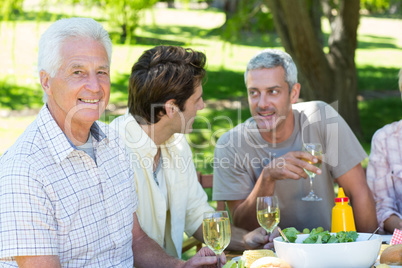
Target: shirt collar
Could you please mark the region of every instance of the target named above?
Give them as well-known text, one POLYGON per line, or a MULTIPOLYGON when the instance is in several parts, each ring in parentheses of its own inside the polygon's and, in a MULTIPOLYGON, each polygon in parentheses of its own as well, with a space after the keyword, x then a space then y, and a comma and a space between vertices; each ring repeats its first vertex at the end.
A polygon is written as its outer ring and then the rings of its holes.
MULTIPOLYGON (((140 154, 144 155, 148 155, 154 157, 157 152, 157 147, 155 143, 141 127, 132 115, 128 112, 122 117, 123 122, 120 122, 119 125, 120 130, 119 131, 126 143, 126 146, 135 150, 139 151, 140 154)), ((185 138, 183 134, 174 134, 166 141, 159 147, 169 153, 178 149, 179 141, 178 136, 183 136, 180 138, 185 138)))
MULTIPOLYGON (((52 116, 46 104, 45 104, 40 111, 37 118, 38 127, 56 163, 62 162, 72 151, 77 150, 77 148, 68 138, 65 134, 60 128, 52 116)), ((90 129, 91 134, 98 143, 107 138, 106 134, 102 130, 96 122, 94 122, 90 129)))

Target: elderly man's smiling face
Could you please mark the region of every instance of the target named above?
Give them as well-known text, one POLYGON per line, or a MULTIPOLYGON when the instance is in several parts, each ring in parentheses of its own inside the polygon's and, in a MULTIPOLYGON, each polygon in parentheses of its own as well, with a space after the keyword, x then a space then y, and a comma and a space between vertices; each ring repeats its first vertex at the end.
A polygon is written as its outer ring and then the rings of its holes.
POLYGON ((57 123, 63 129, 66 124, 70 124, 72 128, 92 125, 94 121, 98 120, 104 111, 109 100, 110 90, 110 83, 109 62, 107 52, 101 43, 89 38, 68 38, 61 45, 60 52, 62 63, 57 73, 54 77, 47 76, 47 80, 42 84, 46 92, 49 96, 48 103, 48 107, 57 123))

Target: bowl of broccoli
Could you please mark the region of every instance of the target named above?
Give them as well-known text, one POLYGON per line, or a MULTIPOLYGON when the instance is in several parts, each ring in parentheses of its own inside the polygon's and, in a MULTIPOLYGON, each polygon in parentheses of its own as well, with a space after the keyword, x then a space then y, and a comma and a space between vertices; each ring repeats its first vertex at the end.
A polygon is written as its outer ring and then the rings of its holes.
POLYGON ((353 268, 372 267, 378 256, 381 247, 382 239, 380 235, 373 235, 369 241, 370 233, 358 233, 354 231, 346 232, 331 233, 320 228, 310 230, 303 230, 303 234, 293 227, 282 230, 284 234, 291 243, 283 241, 285 240, 280 236, 274 239, 274 246, 277 256, 290 264, 292 268, 341 268, 353 268))

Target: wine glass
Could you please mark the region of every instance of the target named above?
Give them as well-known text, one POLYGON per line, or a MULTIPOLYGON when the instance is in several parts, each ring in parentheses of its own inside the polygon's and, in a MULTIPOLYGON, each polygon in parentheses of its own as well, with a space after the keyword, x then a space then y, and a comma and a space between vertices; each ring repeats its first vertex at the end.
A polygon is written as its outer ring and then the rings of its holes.
POLYGON ((260 225, 262 227, 267 231, 268 235, 276 228, 280 221, 280 213, 279 204, 278 200, 276 196, 264 196, 262 197, 257 197, 257 203, 256 207, 257 211, 257 218, 260 225))
POLYGON ((215 211, 211 212, 205 212, 203 215, 203 234, 204 242, 217 256, 217 267, 220 268, 221 266, 220 255, 228 245, 230 241, 231 237, 231 233, 229 216, 227 211, 215 211))
MULTIPOLYGON (((305 161, 319 168, 321 168, 322 158, 322 148, 321 144, 315 143, 304 143, 303 146, 302 151, 308 152, 314 156, 318 159, 318 163, 313 163, 307 160, 303 159, 305 161)), ((310 184, 310 191, 308 195, 302 198, 303 201, 321 201, 322 199, 317 196, 314 192, 313 187, 313 180, 316 175, 317 174, 308 170, 304 169, 304 170, 307 174, 309 176, 310 184)))

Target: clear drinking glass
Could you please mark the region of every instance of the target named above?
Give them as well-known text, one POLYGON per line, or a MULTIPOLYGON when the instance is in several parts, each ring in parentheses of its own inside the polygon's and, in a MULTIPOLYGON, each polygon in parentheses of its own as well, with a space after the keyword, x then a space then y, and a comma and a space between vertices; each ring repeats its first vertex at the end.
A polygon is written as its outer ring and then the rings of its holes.
MULTIPOLYGON (((303 146, 302 151, 304 151, 308 152, 314 156, 318 159, 318 163, 313 163, 307 160, 305 160, 305 161, 310 163, 319 168, 321 168, 322 160, 322 148, 321 144, 315 143, 304 143, 303 146)), ((321 201, 322 199, 317 196, 314 192, 313 187, 313 180, 316 175, 314 172, 311 172, 305 169, 304 170, 307 174, 309 176, 310 184, 310 191, 308 195, 302 198, 303 201, 321 201)))
POLYGON ((215 211, 213 212, 205 212, 203 216, 203 234, 204 242, 217 256, 217 267, 220 268, 221 266, 220 255, 229 244, 231 237, 231 233, 229 216, 227 211, 215 211))
POLYGON ((280 213, 279 204, 278 200, 276 196, 266 196, 262 197, 257 197, 257 203, 256 207, 257 211, 257 218, 260 225, 262 227, 266 230, 268 234, 270 234, 280 222, 280 213))

